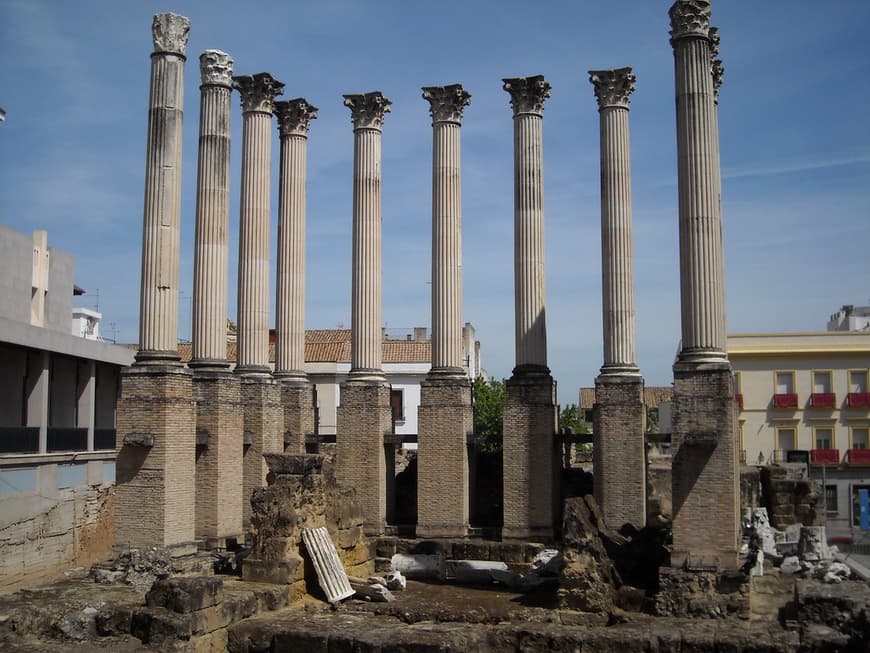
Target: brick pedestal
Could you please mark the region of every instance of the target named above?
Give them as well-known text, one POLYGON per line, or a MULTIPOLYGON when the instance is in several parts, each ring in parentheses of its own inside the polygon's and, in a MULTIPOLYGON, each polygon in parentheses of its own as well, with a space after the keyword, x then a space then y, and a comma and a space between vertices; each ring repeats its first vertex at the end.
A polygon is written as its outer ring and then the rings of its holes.
POLYGON ((504 518, 502 536, 506 538, 549 540, 553 538, 558 499, 558 448, 556 438, 556 385, 549 373, 525 373, 516 371, 506 384, 506 400, 503 425, 503 494, 504 518))
POLYGON ((290 454, 305 454, 305 435, 314 433, 315 390, 314 385, 306 381, 280 381, 281 393, 281 401, 283 408, 283 451, 290 454))
POLYGON ((251 511, 250 499, 254 489, 265 486, 268 469, 262 453, 283 453, 283 414, 281 403, 280 387, 271 377, 250 375, 241 377, 240 381, 244 420, 243 473, 243 522, 246 528, 249 523, 251 511))
POLYGON ((601 509, 608 526, 618 530, 625 522, 642 529, 646 522, 646 464, 644 436, 645 418, 645 408, 643 400, 644 380, 638 375, 601 375, 596 379, 594 417, 594 495, 601 509))
POLYGON ((690 568, 736 568, 740 534, 739 513, 739 478, 735 404, 732 371, 727 363, 691 369, 678 363, 675 367, 672 430, 672 452, 673 548, 671 565, 677 567, 686 565, 690 568))
POLYGON ((119 450, 116 462, 116 520, 115 541, 117 547, 163 546, 184 548, 193 546, 195 515, 195 412, 190 371, 179 365, 160 365, 136 364, 123 372, 121 378, 121 396, 117 408, 117 438, 119 450))
POLYGON ((418 473, 417 496, 418 521, 416 529, 416 537, 463 537, 467 534, 469 519, 469 470, 467 434, 473 430, 473 417, 471 403, 471 386, 467 378, 452 378, 445 379, 427 378, 421 385, 421 402, 418 412, 418 473))
POLYGON ((196 404, 196 535, 209 548, 225 548, 229 538, 243 541, 243 498, 239 490, 243 481, 242 465, 243 447, 243 410, 241 401, 239 379, 227 371, 197 371, 193 378, 193 394, 196 404))
POLYGON ((382 383, 351 380, 340 385, 340 405, 337 410, 337 437, 336 479, 341 486, 355 488, 364 516, 364 529, 367 534, 382 534, 386 523, 388 470, 392 477, 394 466, 394 446, 389 444, 389 462, 385 454, 384 435, 392 432, 392 420, 389 399, 389 386, 382 383))

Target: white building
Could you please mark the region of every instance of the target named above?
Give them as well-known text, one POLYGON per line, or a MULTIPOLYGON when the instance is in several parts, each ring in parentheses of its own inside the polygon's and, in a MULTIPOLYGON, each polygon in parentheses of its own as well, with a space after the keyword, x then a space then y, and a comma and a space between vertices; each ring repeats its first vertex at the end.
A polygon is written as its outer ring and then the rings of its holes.
POLYGON ((870 330, 870 306, 862 306, 844 305, 841 309, 832 315, 830 320, 827 324, 827 331, 847 331, 870 330))

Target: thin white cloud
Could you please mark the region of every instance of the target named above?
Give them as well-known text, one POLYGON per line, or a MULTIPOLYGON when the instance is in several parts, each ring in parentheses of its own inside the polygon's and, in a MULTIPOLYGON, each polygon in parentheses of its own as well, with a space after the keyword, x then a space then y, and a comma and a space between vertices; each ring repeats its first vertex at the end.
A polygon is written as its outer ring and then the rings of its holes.
POLYGON ((753 177, 784 174, 863 164, 870 163, 870 154, 851 157, 845 157, 786 163, 771 163, 723 170, 722 179, 731 179, 753 177))

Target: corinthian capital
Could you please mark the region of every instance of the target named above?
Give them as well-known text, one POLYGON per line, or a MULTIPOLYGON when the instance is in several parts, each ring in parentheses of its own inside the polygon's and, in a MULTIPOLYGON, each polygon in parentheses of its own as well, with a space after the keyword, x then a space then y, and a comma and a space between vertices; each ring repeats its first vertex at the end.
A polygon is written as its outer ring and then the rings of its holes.
POLYGON ((708 37, 710 25, 711 5, 710 0, 677 0, 670 8, 669 13, 671 28, 670 33, 672 42, 684 37, 695 36, 708 37))
POLYGON ((471 95, 459 84, 445 86, 423 87, 422 97, 430 103, 430 112, 434 123, 443 122, 461 123, 463 109, 470 104, 471 95))
POLYGON ((219 50, 210 49, 203 52, 200 56, 200 61, 201 81, 202 85, 215 85, 219 86, 232 87, 233 60, 230 55, 219 50))
POLYGON ((272 114, 274 107, 274 101, 275 97, 283 94, 284 84, 274 78, 267 72, 252 75, 236 76, 232 78, 234 88, 240 92, 243 112, 259 112, 272 114))
POLYGON ((725 69, 722 60, 718 58, 720 51, 720 39, 718 27, 710 27, 709 33, 710 45, 711 72, 713 80, 714 96, 714 101, 718 104, 719 89, 723 82, 724 73, 725 69))
POLYGON ((551 94, 551 86, 541 74, 533 77, 509 78, 503 79, 503 87, 511 96, 510 102, 515 116, 522 114, 542 115, 544 102, 551 94))
POLYGON ((353 94, 343 95, 344 103, 351 111, 354 129, 371 129, 382 130, 385 113, 391 111, 391 101, 378 91, 361 94, 353 94))
POLYGON ((589 71, 590 81, 594 87, 594 92, 599 104, 599 110, 612 107, 629 109, 630 95, 635 89, 636 77, 632 72, 632 68, 626 67, 618 69, 589 71))
POLYGON ((184 56, 189 35, 190 21, 187 17, 172 13, 160 13, 154 15, 152 26, 152 35, 155 53, 169 53, 184 56))
POLYGON ((303 97, 291 100, 275 102, 275 113, 277 117, 280 136, 298 136, 307 137, 311 120, 316 119, 318 115, 318 108, 310 104, 303 97))

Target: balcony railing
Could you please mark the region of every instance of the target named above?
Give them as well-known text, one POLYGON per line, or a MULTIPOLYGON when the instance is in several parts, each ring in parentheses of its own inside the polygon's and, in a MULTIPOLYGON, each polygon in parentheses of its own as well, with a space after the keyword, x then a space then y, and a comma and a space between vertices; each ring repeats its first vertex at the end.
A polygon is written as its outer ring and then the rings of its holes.
POLYGON ((771 461, 775 463, 784 462, 786 458, 786 451, 781 449, 776 449, 772 451, 771 461))
POLYGON ((810 397, 810 406, 813 408, 835 408, 836 404, 836 397, 835 393, 812 393, 810 397))
POLYGON ((870 449, 850 449, 846 451, 845 462, 851 465, 870 465, 870 449))
POLYGON ((782 394, 773 394, 773 407, 782 409, 797 408, 798 404, 798 398, 796 393, 786 393, 782 394))
POLYGON ((744 408, 744 399, 742 394, 741 393, 737 393, 736 395, 735 393, 735 400, 739 410, 743 410, 744 408))
POLYGON ((839 465, 839 449, 813 449, 811 452, 811 464, 816 465, 839 465))
POLYGON ((740 450, 739 453, 739 462, 742 464, 746 464, 747 454, 746 450, 740 450))
POLYGON ((846 405, 852 408, 870 408, 870 393, 863 392, 852 392, 847 395, 846 405))

